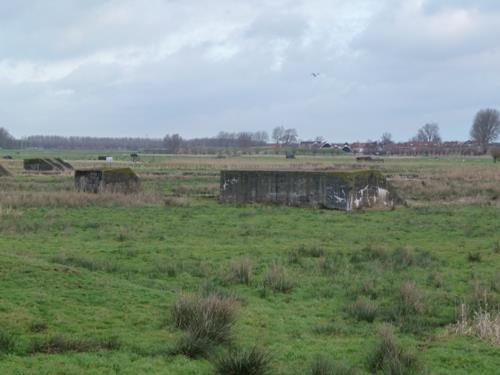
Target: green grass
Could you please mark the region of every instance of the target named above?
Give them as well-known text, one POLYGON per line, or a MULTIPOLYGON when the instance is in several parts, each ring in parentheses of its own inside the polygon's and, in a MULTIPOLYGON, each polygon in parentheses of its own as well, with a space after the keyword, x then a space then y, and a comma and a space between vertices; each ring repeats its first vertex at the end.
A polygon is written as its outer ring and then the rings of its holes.
MULTIPOLYGON (((398 346, 414 349, 420 363, 433 374, 484 374, 497 372, 500 348, 477 338, 447 334, 447 326, 455 321, 455 309, 461 301, 474 301, 477 285, 489 287, 492 301, 500 301, 500 254, 498 250, 500 211, 495 204, 471 203, 436 204, 423 201, 391 211, 344 212, 259 205, 242 206, 222 205, 203 190, 217 182, 217 166, 197 162, 203 158, 163 156, 162 162, 152 161, 140 166, 146 190, 161 189, 164 194, 190 198, 186 204, 156 203, 133 206, 118 204, 100 206, 90 201, 79 206, 48 205, 5 207, 0 204, 0 374, 215 374, 218 359, 229 353, 261 348, 269 355, 271 374, 307 374, 318 356, 360 373, 369 373, 372 354, 377 345, 380 325, 393 324, 398 346), (215 295, 239 301, 230 341, 214 345, 209 354, 195 359, 172 354, 187 332, 172 323, 172 307, 182 294, 201 296, 215 295), (267 277, 270 270, 283 271, 291 288, 274 288, 267 277)), ((71 191, 71 175, 33 175, 21 173, 0 182, 5 191, 32 193, 71 191)), ((418 159, 397 159, 383 167, 401 173, 437 175, 449 164, 457 167, 459 160, 418 159)), ((270 156, 244 159, 247 164, 274 165, 287 162, 270 156)), ((494 168, 484 159, 466 159, 471 167, 494 168)), ((328 157, 317 157, 325 164, 328 157)))

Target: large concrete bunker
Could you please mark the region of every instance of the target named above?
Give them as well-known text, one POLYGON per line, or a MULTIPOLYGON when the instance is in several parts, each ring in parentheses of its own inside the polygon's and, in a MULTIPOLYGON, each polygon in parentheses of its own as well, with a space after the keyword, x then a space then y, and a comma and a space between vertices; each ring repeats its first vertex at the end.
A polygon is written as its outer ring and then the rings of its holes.
POLYGON ((131 168, 104 168, 100 169, 75 170, 75 188, 79 191, 95 193, 105 192, 116 193, 134 193, 138 191, 140 186, 139 178, 131 168))
POLYGON ((390 207, 403 202, 380 172, 369 170, 320 172, 312 171, 266 171, 244 170, 221 171, 220 188, 220 201, 231 203, 273 203, 285 205, 312 206, 350 211, 354 209, 366 207, 390 207))

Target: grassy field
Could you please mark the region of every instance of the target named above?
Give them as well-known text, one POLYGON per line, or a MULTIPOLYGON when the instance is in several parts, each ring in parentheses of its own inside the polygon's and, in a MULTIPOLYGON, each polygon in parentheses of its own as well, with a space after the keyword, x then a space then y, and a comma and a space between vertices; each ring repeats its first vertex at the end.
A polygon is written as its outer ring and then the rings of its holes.
MULTIPOLYGON (((238 358, 238 352, 256 347, 272 374, 348 374, 363 373, 496 374, 500 365, 500 317, 495 319, 500 301, 500 166, 487 158, 388 158, 383 165, 358 165, 352 157, 301 157, 290 161, 278 156, 246 156, 218 159, 211 157, 148 155, 133 164, 125 153, 113 153, 117 165, 131 165, 142 178, 142 192, 133 196, 80 194, 73 191, 72 174, 32 174, 23 172, 21 158, 41 153, 11 153, 15 160, 1 162, 14 176, 0 178, 0 374, 212 374, 223 371, 223 359, 238 358), (408 206, 386 211, 360 211, 351 213, 303 208, 252 205, 240 206, 218 204, 218 170, 230 168, 310 169, 379 168, 408 200, 408 206), (182 322, 182 316, 197 316, 205 307, 217 317, 221 311, 227 315, 215 324, 217 335, 193 333, 199 321, 182 322), (463 305, 468 317, 459 314, 463 305)), ((96 152, 46 152, 46 156, 61 156, 77 167, 97 166, 96 152)))

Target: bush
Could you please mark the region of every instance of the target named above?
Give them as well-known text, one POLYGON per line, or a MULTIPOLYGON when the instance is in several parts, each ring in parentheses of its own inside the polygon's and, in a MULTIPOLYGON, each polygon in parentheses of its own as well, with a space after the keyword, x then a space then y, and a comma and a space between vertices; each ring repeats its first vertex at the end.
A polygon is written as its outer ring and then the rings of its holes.
POLYGON ((215 363, 216 374, 223 375, 264 375, 269 373, 270 367, 270 358, 267 353, 255 347, 249 350, 242 350, 232 351, 218 358, 215 363))
POLYGON ((4 353, 6 354, 14 352, 15 348, 15 337, 13 334, 6 331, 0 329, 0 353, 4 353))
POLYGON ((294 286, 293 282, 288 276, 285 268, 277 264, 273 264, 266 273, 264 281, 264 285, 270 288, 275 291, 280 292, 286 293, 292 290, 294 286))
POLYGON ((181 295, 172 308, 172 319, 175 326, 188 331, 192 338, 206 339, 214 343, 222 343, 230 341, 231 328, 234 322, 235 316, 236 300, 229 298, 224 298, 218 295, 210 295, 206 297, 200 296, 191 296, 181 295))
POLYGON ((378 334, 379 340, 369 359, 369 366, 370 370, 376 373, 381 372, 390 375, 407 375, 420 373, 422 369, 419 361, 414 352, 400 346, 396 341, 392 326, 388 325, 382 325, 379 330, 378 334))
POLYGON ((231 264, 231 269, 232 279, 240 283, 249 285, 250 281, 253 267, 251 260, 248 258, 243 258, 235 261, 231 264))
POLYGON ((378 310, 377 306, 370 300, 365 297, 358 297, 354 303, 349 306, 348 310, 351 315, 357 320, 362 321, 372 322, 375 320, 378 310))

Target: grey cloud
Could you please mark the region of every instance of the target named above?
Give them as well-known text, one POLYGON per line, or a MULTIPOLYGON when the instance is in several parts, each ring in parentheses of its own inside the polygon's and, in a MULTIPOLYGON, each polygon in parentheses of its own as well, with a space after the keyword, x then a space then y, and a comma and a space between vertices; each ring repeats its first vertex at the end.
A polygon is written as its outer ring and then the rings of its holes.
POLYGON ((0 100, 2 104, 0 123, 18 136, 37 133, 156 136, 178 132, 188 137, 213 135, 220 130, 272 129, 276 125, 295 126, 304 139, 320 135, 337 141, 375 139, 387 130, 400 139, 409 138, 423 122, 438 121, 445 137, 466 139, 474 111, 484 106, 498 106, 500 45, 496 38, 500 31, 500 9, 485 1, 369 1, 313 0, 307 1, 265 0, 236 2, 227 0, 214 2, 153 0, 146 2, 135 0, 86 1, 82 0, 24 1, 0 5, 0 100), (321 73, 318 80, 309 76, 314 70, 321 73))

